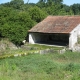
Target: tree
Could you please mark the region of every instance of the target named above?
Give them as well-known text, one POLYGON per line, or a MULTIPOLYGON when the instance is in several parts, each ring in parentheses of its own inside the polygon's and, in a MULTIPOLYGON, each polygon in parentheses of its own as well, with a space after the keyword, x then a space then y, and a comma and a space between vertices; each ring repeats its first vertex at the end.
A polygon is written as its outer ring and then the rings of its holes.
POLYGON ((63 7, 67 15, 74 15, 74 14, 70 6, 63 4, 63 7))
POLYGON ((21 7, 24 3, 24 1, 22 0, 11 0, 10 4, 13 8, 18 9, 22 8, 21 7))
POLYGON ((8 39, 17 45, 20 45, 21 43, 26 37, 28 33, 28 31, 33 25, 34 27, 34 25, 36 22, 32 20, 29 14, 27 13, 29 12, 23 11, 17 11, 12 8, 7 7, 3 7, 0 11, 0 20, 1 18, 0 26, 0 35, 1 37, 10 38, 8 39))
POLYGON ((75 15, 79 15, 80 13, 80 4, 74 4, 70 6, 74 14, 75 15))
POLYGON ((46 7, 46 0, 39 0, 39 1, 36 5, 41 8, 46 7))
POLYGON ((39 22, 44 19, 47 15, 48 14, 36 6, 32 8, 31 8, 28 10, 31 17, 34 21, 39 22))

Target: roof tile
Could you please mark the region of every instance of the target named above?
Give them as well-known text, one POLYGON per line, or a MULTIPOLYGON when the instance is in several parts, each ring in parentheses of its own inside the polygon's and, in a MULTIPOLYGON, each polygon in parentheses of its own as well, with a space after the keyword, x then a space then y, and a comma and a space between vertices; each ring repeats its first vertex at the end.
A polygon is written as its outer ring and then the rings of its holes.
POLYGON ((34 32, 47 33, 70 33, 76 26, 80 24, 80 16, 49 16, 42 21, 29 30, 29 32, 34 32))

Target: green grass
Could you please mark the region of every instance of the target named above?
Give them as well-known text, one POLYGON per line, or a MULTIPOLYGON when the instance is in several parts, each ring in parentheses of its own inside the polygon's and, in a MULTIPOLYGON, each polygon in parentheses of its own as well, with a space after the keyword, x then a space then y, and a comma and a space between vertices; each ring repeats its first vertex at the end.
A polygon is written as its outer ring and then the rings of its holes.
POLYGON ((59 52, 57 51, 63 49, 63 47, 50 46, 44 45, 34 44, 30 44, 28 43, 26 44, 22 47, 18 49, 14 50, 12 50, 8 48, 4 50, 0 51, 0 60, 2 58, 11 57, 15 55, 16 54, 21 55, 25 55, 26 52, 26 54, 33 53, 31 54, 36 53, 40 53, 40 50, 47 50, 45 49, 49 50, 53 50, 55 52, 59 52))
POLYGON ((68 51, 64 54, 60 54, 56 53, 52 54, 46 54, 42 55, 38 54, 28 54, 27 56, 15 57, 3 59, 0 60, 0 80, 80 80, 80 53, 73 53, 69 51, 68 51))
POLYGON ((62 47, 52 46, 46 45, 34 44, 26 44, 24 45, 29 46, 33 49, 36 49, 41 50, 49 48, 49 49, 52 48, 55 50, 59 50, 64 48, 62 47))

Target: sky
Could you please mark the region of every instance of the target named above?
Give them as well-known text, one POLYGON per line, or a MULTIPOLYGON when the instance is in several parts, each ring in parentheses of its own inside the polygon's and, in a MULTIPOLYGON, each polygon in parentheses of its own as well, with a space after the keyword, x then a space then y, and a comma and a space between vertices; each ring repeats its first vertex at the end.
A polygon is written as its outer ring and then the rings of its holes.
MULTIPOLYGON (((80 3, 80 0, 63 0, 63 3, 67 5, 71 5, 75 3, 80 3)), ((12 1, 10 0, 0 0, 0 4, 12 1)), ((36 3, 40 0, 29 0, 29 3, 36 3)), ((28 0, 24 0, 24 1, 26 4, 28 0)))

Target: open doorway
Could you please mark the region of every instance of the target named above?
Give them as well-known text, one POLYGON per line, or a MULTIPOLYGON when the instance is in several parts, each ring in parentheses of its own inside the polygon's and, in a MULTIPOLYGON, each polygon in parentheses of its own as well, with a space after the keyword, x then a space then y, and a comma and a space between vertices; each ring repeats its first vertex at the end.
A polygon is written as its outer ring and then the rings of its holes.
POLYGON ((56 33, 36 33, 35 38, 35 43, 46 44, 50 45, 48 44, 53 45, 67 46, 69 45, 69 34, 64 34, 58 33, 60 34, 56 33))

